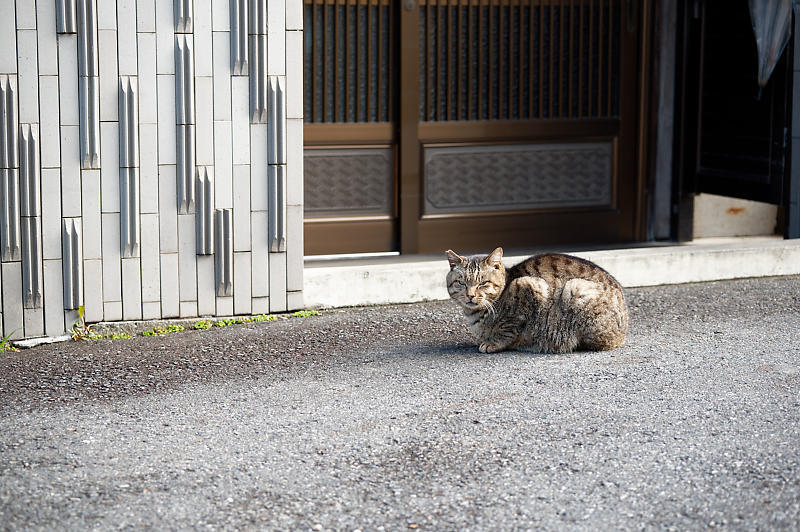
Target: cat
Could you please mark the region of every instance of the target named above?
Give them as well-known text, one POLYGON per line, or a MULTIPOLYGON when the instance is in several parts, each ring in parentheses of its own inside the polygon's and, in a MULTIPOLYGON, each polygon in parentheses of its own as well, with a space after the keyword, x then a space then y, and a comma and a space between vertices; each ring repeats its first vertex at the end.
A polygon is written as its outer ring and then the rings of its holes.
POLYGON ((463 257, 450 250, 446 252, 450 267, 446 280, 449 296, 462 307, 470 328, 482 353, 493 353, 509 349, 526 348, 545 353, 567 353, 577 349, 594 350, 611 350, 624 344, 629 322, 628 311, 622 287, 612 275, 592 262, 570 255, 550 253, 533 256, 508 269, 502 263, 502 248, 498 248, 487 256, 463 257))

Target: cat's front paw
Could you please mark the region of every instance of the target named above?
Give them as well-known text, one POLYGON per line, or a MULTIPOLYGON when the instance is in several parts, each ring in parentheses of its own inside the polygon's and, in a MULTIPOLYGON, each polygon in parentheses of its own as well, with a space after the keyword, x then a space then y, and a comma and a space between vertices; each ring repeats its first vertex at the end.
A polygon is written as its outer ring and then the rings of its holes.
POLYGON ((502 351, 505 347, 499 344, 494 343, 490 342, 484 342, 479 345, 479 351, 482 353, 493 353, 497 352, 502 351))

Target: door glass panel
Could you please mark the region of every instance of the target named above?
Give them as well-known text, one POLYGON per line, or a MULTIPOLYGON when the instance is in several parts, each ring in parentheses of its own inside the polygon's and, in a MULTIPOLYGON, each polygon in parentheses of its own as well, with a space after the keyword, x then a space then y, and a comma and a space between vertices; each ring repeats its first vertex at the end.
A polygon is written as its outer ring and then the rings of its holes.
POLYGON ((618 0, 523 0, 507 3, 493 0, 475 5, 465 5, 459 0, 422 0, 420 4, 419 95, 421 121, 462 120, 513 120, 616 117, 619 113, 620 20, 621 12, 618 0))

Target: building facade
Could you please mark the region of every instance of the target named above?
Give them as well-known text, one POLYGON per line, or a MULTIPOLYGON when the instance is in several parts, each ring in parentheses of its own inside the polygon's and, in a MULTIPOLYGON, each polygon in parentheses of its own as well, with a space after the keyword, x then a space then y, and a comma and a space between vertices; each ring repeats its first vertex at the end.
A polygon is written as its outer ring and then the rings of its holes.
POLYGON ((772 203, 777 234, 800 237, 800 165, 791 163, 800 143, 792 125, 800 111, 798 40, 791 37, 770 81, 753 97, 756 50, 746 0, 719 2, 659 0, 0 0, 0 300, 3 337, 59 336, 76 322, 82 307, 89 322, 281 312, 303 307, 303 257, 372 252, 413 254, 554 246, 603 246, 653 240, 691 240, 695 194, 710 193, 772 203))
POLYGON ((13 338, 61 335, 77 320, 80 306, 89 322, 277 312, 302 307, 303 236, 302 231, 302 4, 283 0, 0 0, 1 187, 0 192, 2 262, 0 266, 3 335, 13 338))

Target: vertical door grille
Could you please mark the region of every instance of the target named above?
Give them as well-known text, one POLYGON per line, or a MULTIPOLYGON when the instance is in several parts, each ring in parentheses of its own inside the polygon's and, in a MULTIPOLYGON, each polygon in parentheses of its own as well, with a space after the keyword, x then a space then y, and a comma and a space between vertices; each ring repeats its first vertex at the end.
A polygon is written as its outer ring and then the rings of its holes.
POLYGON ((420 0, 420 119, 424 121, 469 120, 572 119, 616 117, 619 113, 618 104, 621 16, 620 0, 420 0))
POLYGON ((304 89, 306 93, 304 115, 306 123, 359 122, 389 122, 393 120, 394 83, 397 75, 392 68, 395 52, 392 43, 396 26, 391 0, 304 0, 304 89))

